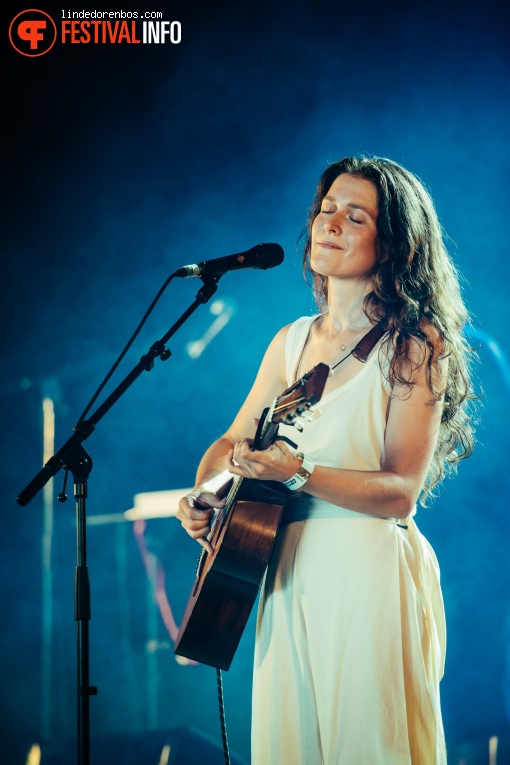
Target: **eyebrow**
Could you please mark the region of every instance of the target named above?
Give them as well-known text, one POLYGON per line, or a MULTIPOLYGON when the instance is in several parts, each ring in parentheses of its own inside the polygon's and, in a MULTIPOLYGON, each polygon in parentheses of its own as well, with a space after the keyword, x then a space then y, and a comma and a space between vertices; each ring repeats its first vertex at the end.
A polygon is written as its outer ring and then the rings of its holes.
MULTIPOLYGON (((367 208, 363 206, 353 202, 348 202, 345 206, 354 209, 359 209, 363 211, 367 214, 374 220, 377 220, 377 215, 373 215, 375 214, 367 208)), ((327 195, 322 199, 326 199, 336 204, 337 200, 333 197, 329 195, 327 195)))

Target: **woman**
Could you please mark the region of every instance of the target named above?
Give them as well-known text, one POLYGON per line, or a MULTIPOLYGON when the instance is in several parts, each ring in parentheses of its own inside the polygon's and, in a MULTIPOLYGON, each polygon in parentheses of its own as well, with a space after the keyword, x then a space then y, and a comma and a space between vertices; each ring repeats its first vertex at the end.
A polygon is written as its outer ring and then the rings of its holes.
POLYGON ((226 467, 233 474, 255 479, 290 482, 291 495, 261 595, 258 618, 254 678, 252 742, 254 765, 445 765, 446 757, 439 698, 445 646, 444 616, 436 557, 412 519, 419 496, 425 497, 458 460, 470 454, 472 447, 471 425, 465 407, 471 393, 466 347, 460 332, 467 318, 454 268, 447 255, 431 199, 416 177, 391 160, 361 156, 341 159, 323 172, 310 213, 303 264, 311 274, 320 313, 285 326, 271 342, 249 395, 228 431, 208 449, 199 466, 195 492, 181 500, 178 516, 187 532, 207 548, 211 517, 224 500, 200 487, 226 467), (333 368, 320 404, 321 416, 289 437, 298 442, 299 456, 281 440, 263 452, 250 450, 255 418, 279 393, 320 361, 333 368), (381 320, 386 331, 364 365, 350 354, 362 337, 381 320))

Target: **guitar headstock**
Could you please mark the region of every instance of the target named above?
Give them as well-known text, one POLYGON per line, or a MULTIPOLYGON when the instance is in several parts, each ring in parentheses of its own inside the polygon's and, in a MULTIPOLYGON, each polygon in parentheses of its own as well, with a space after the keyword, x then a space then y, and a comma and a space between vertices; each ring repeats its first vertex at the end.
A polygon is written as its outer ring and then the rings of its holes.
POLYGON ((293 425, 302 431, 302 426, 299 422, 299 418, 311 419, 308 410, 321 399, 330 369, 328 365, 320 363, 276 398, 271 407, 265 410, 261 416, 252 448, 262 450, 267 448, 273 443, 277 436, 279 424, 293 425))
POLYGON ((278 396, 270 410, 269 419, 275 423, 282 423, 288 425, 294 425, 296 419, 306 414, 309 409, 321 399, 330 369, 325 363, 319 363, 295 383, 278 396))

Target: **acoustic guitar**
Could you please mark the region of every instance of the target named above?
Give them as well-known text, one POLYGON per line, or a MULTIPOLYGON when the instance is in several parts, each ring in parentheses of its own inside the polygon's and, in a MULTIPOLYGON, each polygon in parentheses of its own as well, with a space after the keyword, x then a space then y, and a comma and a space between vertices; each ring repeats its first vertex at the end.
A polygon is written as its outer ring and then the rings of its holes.
MULTIPOLYGON (((198 562, 195 579, 175 645, 175 654, 225 670, 229 669, 264 577, 289 491, 279 482, 264 482, 235 476, 227 495, 225 505, 217 514, 208 538, 214 551, 210 555, 204 548, 198 562)), ((320 363, 275 399, 274 403, 261 414, 252 449, 265 450, 278 439, 288 440, 278 435, 278 428, 281 423, 303 429, 302 420, 312 419, 309 409, 321 399, 330 368, 325 363, 320 363)))

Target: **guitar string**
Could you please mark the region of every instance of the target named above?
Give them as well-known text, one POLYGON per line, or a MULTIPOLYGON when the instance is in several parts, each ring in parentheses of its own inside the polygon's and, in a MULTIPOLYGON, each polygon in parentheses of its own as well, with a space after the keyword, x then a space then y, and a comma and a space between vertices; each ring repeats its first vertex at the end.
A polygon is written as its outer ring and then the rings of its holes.
MULTIPOLYGON (((221 521, 223 521, 230 511, 241 486, 242 477, 237 475, 234 479, 234 483, 227 496, 225 505, 220 512, 222 513, 221 521)), ((344 361, 353 354, 355 347, 353 350, 338 362, 334 366, 330 368, 330 373, 331 372, 344 361)), ((221 514, 218 513, 208 538, 209 542, 212 539, 213 533, 221 514)), ((279 406, 275 406, 273 412, 278 412, 288 406, 288 404, 282 404, 279 406)), ((306 396, 303 395, 292 402, 294 405, 306 400, 306 396)))
POLYGON ((290 402, 289 403, 285 403, 275 407, 273 411, 278 412, 283 409, 288 408, 289 404, 294 405, 301 402, 302 401, 306 401, 307 397, 305 396, 301 396, 300 398, 294 399, 290 402))
MULTIPOLYGON (((214 521, 210 532, 207 538, 210 543, 214 536, 215 531, 218 524, 223 522, 230 512, 233 504, 241 486, 242 478, 241 476, 235 476, 233 485, 228 494, 226 500, 225 505, 217 515, 214 521)), ((334 370, 338 366, 353 354, 355 349, 355 347, 351 352, 344 357, 332 367, 330 369, 330 375, 334 370)), ((198 560, 196 570, 196 576, 199 572, 201 563, 204 557, 206 550, 203 548, 198 560)), ((307 397, 303 396, 297 399, 293 404, 303 400, 307 397)), ((281 407, 275 407, 274 412, 275 412, 284 407, 280 406, 281 407)))
MULTIPOLYGON (((225 505, 217 515, 214 521, 210 532, 207 538, 210 543, 214 537, 214 534, 217 526, 222 524, 230 512, 239 491, 243 478, 243 477, 235 475, 233 485, 227 495, 225 505)), ((278 412, 288 406, 288 404, 282 404, 279 406, 274 406, 273 413, 278 412)), ((303 395, 291 402, 295 405, 303 401, 306 401, 306 396, 303 395)), ((200 570, 200 565, 205 549, 201 552, 197 566, 197 570, 200 570)), ((331 369, 333 369, 350 355, 354 352, 352 350, 351 353, 339 362, 331 369)), ((297 383, 293 386, 296 387, 297 383)))
MULTIPOLYGON (((230 512, 239 491, 243 478, 240 476, 235 476, 233 484, 226 498, 225 506, 220 511, 217 515, 213 523, 210 534, 208 536, 208 541, 211 542, 214 536, 214 533, 218 523, 222 524, 230 512)), ((306 400, 306 396, 303 395, 292 402, 294 405, 306 400)), ((288 406, 284 404, 274 408, 273 413, 281 410, 288 406)))

